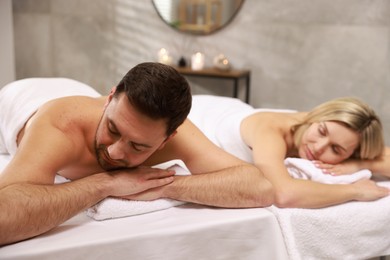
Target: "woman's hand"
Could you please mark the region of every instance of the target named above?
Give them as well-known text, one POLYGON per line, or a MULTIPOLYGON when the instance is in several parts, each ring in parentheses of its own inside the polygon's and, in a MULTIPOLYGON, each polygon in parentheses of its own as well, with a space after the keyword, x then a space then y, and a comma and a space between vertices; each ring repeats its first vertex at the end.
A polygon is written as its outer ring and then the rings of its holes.
POLYGON ((361 161, 352 159, 340 163, 338 164, 330 164, 324 163, 320 161, 315 161, 313 162, 316 167, 320 169, 326 174, 330 174, 335 176, 352 174, 360 170, 361 170, 360 162, 361 161))
POLYGON ((379 186, 374 181, 370 180, 360 180, 352 184, 353 185, 357 188, 357 195, 358 193, 356 200, 361 201, 373 201, 389 195, 390 194, 390 190, 388 188, 379 186))

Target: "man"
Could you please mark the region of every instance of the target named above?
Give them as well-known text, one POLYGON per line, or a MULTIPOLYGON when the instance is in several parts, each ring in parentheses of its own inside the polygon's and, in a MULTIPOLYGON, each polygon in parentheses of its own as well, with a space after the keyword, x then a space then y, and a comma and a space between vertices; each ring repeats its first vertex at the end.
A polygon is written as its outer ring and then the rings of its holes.
MULTIPOLYGON (((40 106, 28 120, 16 136, 18 147, 13 158, 0 176, 0 244, 7 244, 42 234, 105 198, 110 196, 138 200, 152 200, 160 198, 167 198, 221 207, 258 207, 271 205, 273 198, 271 185, 256 168, 228 154, 214 145, 186 118, 191 108, 191 94, 187 81, 171 67, 157 63, 142 63, 131 69, 107 97, 72 96, 55 99, 40 106), (174 159, 181 159, 194 175, 188 176, 175 176, 173 171, 150 168, 150 166, 174 159), (73 181, 63 184, 52 184, 57 173, 73 181)), ((46 95, 37 92, 35 96, 46 95)), ((9 87, 2 92, 9 91, 9 87)))

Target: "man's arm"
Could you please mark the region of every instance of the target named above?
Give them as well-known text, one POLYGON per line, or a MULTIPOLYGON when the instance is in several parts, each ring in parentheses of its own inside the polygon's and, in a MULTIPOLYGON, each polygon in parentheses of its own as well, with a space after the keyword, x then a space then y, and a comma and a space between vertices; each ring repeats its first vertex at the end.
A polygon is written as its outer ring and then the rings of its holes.
POLYGON ((229 167, 218 171, 188 176, 181 176, 175 177, 175 181, 168 185, 162 188, 164 197, 213 206, 232 208, 264 207, 269 206, 273 203, 273 193, 271 184, 260 173, 256 168, 244 164, 239 166, 229 167))
POLYGON ((11 184, 5 187, 0 190, 0 245, 11 243, 41 234, 51 229, 103 199, 109 196, 120 197, 141 192, 147 189, 153 188, 168 184, 173 181, 172 177, 173 172, 149 168, 138 168, 132 170, 122 171, 118 171, 110 173, 98 173, 72 182, 61 184, 35 184, 23 182, 11 184))
POLYGON ((14 157, 0 175, 0 245, 7 244, 38 235, 54 227, 104 198, 108 196, 125 196, 141 192, 145 190, 167 184, 173 181, 173 172, 147 168, 140 168, 129 170, 106 173, 96 173, 99 168, 87 146, 87 142, 84 138, 84 133, 73 124, 68 132, 53 125, 50 118, 43 117, 42 120, 36 120, 25 133, 17 151, 14 157), (86 167, 82 176, 87 176, 76 181, 64 184, 54 185, 55 174, 65 168, 83 164, 96 164, 96 167, 86 167))
POLYGON ((42 185, 26 183, 20 183, 12 184, 0 190, 0 230, 0 244, 7 244, 35 236, 45 232, 60 224, 85 209, 91 206, 107 196, 107 185, 103 184, 108 180, 107 176, 97 174, 71 183, 55 185, 42 185))
POLYGON ((158 197, 167 197, 173 199, 220 207, 242 208, 249 207, 262 207, 271 205, 273 202, 273 190, 270 183, 256 167, 241 160, 217 147, 188 120, 178 129, 178 133, 171 139, 163 150, 159 151, 158 157, 164 161, 175 159, 181 159, 189 169, 192 174, 191 176, 175 176, 175 181, 169 185, 150 191, 138 195, 138 199, 150 199, 158 197))

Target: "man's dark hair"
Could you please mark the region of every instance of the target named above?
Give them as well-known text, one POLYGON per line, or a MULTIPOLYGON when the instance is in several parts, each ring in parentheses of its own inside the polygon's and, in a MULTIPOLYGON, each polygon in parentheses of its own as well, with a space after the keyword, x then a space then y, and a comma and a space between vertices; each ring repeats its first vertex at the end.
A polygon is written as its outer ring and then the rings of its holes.
POLYGON ((184 121, 187 117, 191 109, 192 99, 190 87, 186 79, 176 71, 173 67, 159 63, 147 62, 138 65, 131 69, 122 79, 117 86, 114 94, 114 98, 124 91, 130 103, 141 113, 153 119, 164 119, 168 122, 166 132, 167 136, 173 133, 184 121))

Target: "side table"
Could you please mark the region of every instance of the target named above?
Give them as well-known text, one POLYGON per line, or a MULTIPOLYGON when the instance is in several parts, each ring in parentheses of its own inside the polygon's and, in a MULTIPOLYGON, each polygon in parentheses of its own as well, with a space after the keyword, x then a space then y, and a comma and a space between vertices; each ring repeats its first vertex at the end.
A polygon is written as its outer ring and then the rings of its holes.
POLYGON ((250 92, 250 80, 251 74, 250 70, 241 70, 233 69, 224 71, 214 68, 205 68, 201 70, 193 70, 189 67, 174 67, 180 74, 187 76, 196 77, 205 77, 214 78, 229 79, 234 81, 233 97, 238 98, 238 94, 239 80, 244 79, 246 83, 245 88, 246 86, 245 102, 249 104, 250 92))

